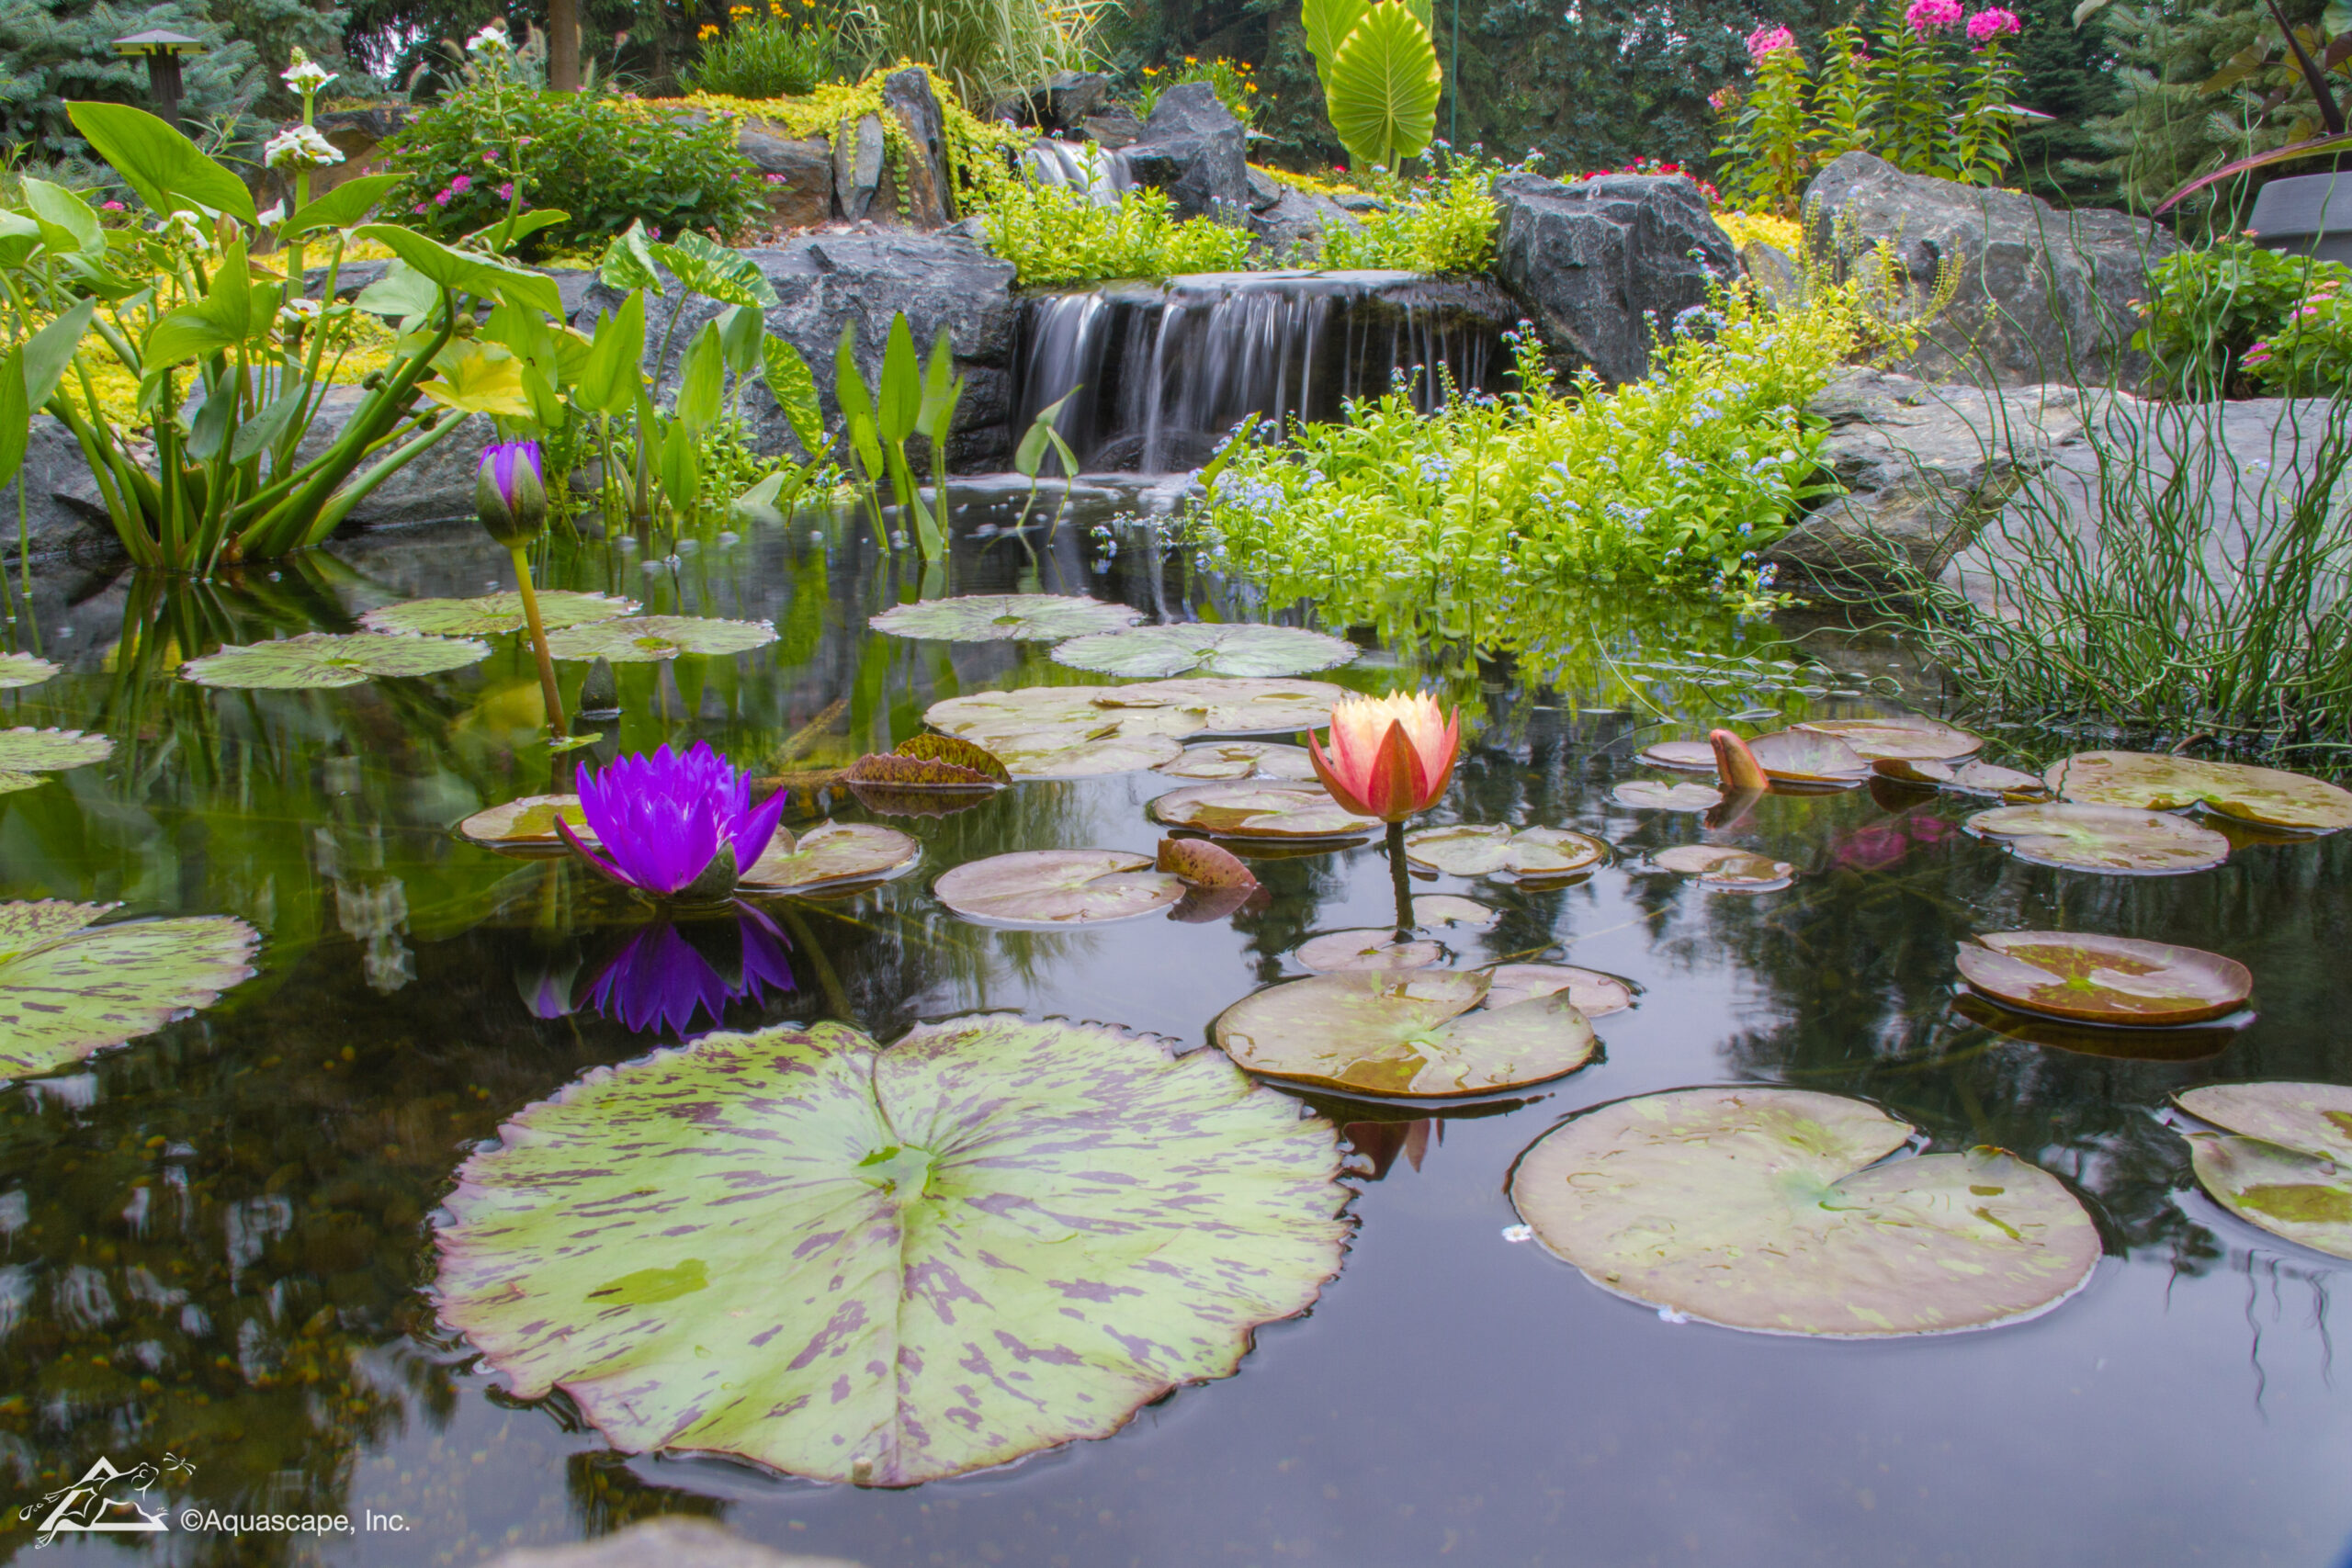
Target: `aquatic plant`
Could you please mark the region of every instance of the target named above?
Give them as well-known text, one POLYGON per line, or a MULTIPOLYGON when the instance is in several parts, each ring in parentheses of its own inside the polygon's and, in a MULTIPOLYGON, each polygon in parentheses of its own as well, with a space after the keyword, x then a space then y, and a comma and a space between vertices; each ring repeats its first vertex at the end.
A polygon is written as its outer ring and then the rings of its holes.
POLYGON ((537 441, 495 442, 485 448, 478 469, 476 497, 478 517, 492 538, 508 550, 515 575, 523 613, 538 671, 548 722, 556 739, 568 738, 566 721, 526 548, 543 531, 548 509, 540 447, 537 441))
POLYGON ((1183 273, 1238 270, 1247 265, 1250 237, 1248 230, 1203 218, 1177 220, 1164 192, 1148 188, 1125 191, 1115 205, 1098 204, 1080 191, 1008 179, 988 200, 984 220, 989 249, 1015 267, 1016 280, 1024 288, 1128 277, 1160 277, 1183 273))
POLYGON ((626 756, 594 773, 583 762, 575 773, 581 811, 600 847, 592 850, 560 815, 554 829, 574 854, 608 879, 660 899, 717 900, 732 894, 741 870, 754 865, 766 852, 787 799, 781 790, 755 807, 751 802, 749 779, 701 742, 681 756, 665 744, 652 753, 626 756))
POLYGON ((220 994, 251 976, 257 934, 241 919, 219 916, 97 923, 117 906, 42 901, 0 904, 0 1072, 14 1077, 48 1072, 157 1029, 187 1010, 210 1006, 220 994))
POLYGON ((1254 677, 1275 677, 1323 671, 1354 662, 1361 650, 1347 640, 1306 629, 1257 624, 1203 622, 1156 626, 1078 637, 1056 646, 1051 656, 1057 664, 1136 679, 1190 675, 1254 677))
POLYGON ((2352 1089, 2334 1084, 2272 1082, 2200 1087, 2174 1096, 2180 1109, 2224 1132, 2188 1134, 2193 1167, 2205 1191, 2238 1217, 2282 1237, 2340 1258, 2352 1258, 2352 1089))
POLYGON ((1445 794, 1461 746, 1460 713, 1444 714, 1436 700, 1423 692, 1380 698, 1355 697, 1335 705, 1329 716, 1329 751, 1310 732, 1307 750, 1317 778, 1344 810, 1385 822, 1400 939, 1412 923, 1404 820, 1431 807, 1445 794))
POLYGON ((1501 1091, 1555 1078, 1587 1065, 1598 1051, 1597 1035, 1563 981, 1550 990, 1496 988, 1488 973, 1430 969, 1403 974, 1373 972, 1322 975, 1263 988, 1226 1010, 1212 1026, 1215 1042, 1245 1068, 1269 1076, 1363 1095, 1447 1098, 1501 1091))
POLYGON ((707 1015, 711 1028, 720 1025, 726 1007, 741 1000, 759 1000, 771 991, 791 992, 796 985, 789 956, 790 941, 765 915, 748 905, 737 904, 732 919, 696 925, 695 936, 734 948, 724 955, 725 974, 673 920, 659 919, 630 933, 627 942, 593 984, 587 1003, 636 1034, 662 1031, 683 1037, 691 1028, 697 1011, 707 1015), (723 925, 725 931, 704 930, 723 925))
POLYGON ((1306 0, 1300 15, 1306 40, 1324 88, 1326 111, 1338 138, 1359 166, 1393 173, 1407 160, 1419 154, 1432 142, 1443 77, 1424 12, 1402 0, 1306 0))

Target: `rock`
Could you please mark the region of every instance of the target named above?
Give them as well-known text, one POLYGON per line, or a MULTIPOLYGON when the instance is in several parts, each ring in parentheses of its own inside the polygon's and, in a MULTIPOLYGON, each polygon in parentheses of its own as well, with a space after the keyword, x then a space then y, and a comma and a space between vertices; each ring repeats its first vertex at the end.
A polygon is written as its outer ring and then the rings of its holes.
POLYGON ((1175 210, 1182 217, 1213 216, 1238 222, 1250 207, 1250 192, 1244 129, 1206 83, 1189 83, 1169 88, 1160 95, 1138 141, 1125 150, 1128 168, 1136 182, 1167 191, 1175 210))
POLYGON ((1283 186, 1273 207, 1251 212, 1250 223, 1254 237, 1253 252, 1279 258, 1286 265, 1309 265, 1319 253, 1323 237, 1337 228, 1360 229, 1360 220, 1330 197, 1283 186))
POLYGON ((1534 320, 1564 372, 1589 367, 1611 383, 1636 380, 1647 372, 1653 328, 1663 333, 1679 311, 1706 302, 1710 284, 1731 277, 1737 261, 1728 238, 1714 223, 1695 185, 1685 176, 1600 175, 1568 184, 1521 172, 1502 176, 1494 186, 1499 213, 1496 276, 1534 320))
POLYGON ((1267 212, 1278 205, 1287 188, 1270 175, 1253 167, 1246 168, 1249 209, 1252 214, 1267 212))
POLYGON ((515 1549, 490 1561, 486 1568, 857 1568, 857 1564, 840 1559, 787 1554, 745 1540, 709 1520, 689 1516, 669 1516, 641 1522, 601 1539, 560 1546, 515 1549))
POLYGON ((1069 130, 1080 127, 1086 118, 1102 113, 1112 101, 1112 85, 1108 76, 1101 73, 1064 71, 1048 79, 1044 93, 1044 112, 1039 123, 1048 130, 1069 130))
POLYGON ((1142 125, 1129 107, 1113 102, 1100 112, 1084 117, 1075 130, 1085 139, 1111 151, 1127 148, 1141 138, 1142 125))
POLYGON ((879 117, 870 114, 862 116, 852 130, 832 146, 832 177, 836 209, 841 217, 854 221, 866 217, 881 186, 887 147, 883 128, 879 117))
POLYGON ((63 423, 43 412, 31 417, 26 455, 17 477, 0 491, 0 560, 16 560, 22 553, 37 562, 66 558, 92 566, 120 549, 79 445, 63 423), (21 538, 17 517, 20 494, 26 515, 21 538))
POLYGON ((745 120, 738 138, 739 149, 764 176, 777 176, 767 183, 765 192, 770 210, 778 225, 788 228, 812 228, 830 220, 833 208, 833 161, 829 142, 823 138, 792 138, 775 134, 780 128, 768 121, 745 120))
POLYGON ((1739 251, 1741 267, 1767 302, 1777 308, 1791 308, 1801 302, 1804 289, 1803 279, 1794 260, 1780 248, 1757 239, 1739 251))
MULTIPOLYGON (((458 428, 387 479, 348 514, 344 531, 470 519, 476 516, 474 495, 483 449, 497 437, 491 421, 483 415, 467 415, 458 428)), ((319 413, 297 448, 298 461, 307 461, 326 449, 367 394, 358 387, 332 387, 322 398, 319 413)))
POLYGON ((881 93, 885 109, 898 118, 914 144, 901 169, 894 162, 883 171, 882 189, 866 215, 884 222, 899 223, 921 230, 938 230, 955 220, 953 187, 946 159, 944 117, 925 71, 911 66, 886 77, 881 93))
POLYGON ((2033 197, 1905 174, 1877 157, 1856 152, 1840 156, 1815 176, 1805 196, 1817 245, 1826 247, 1830 221, 1841 223, 1845 243, 1894 242, 1907 288, 1922 299, 1932 290, 1939 267, 1948 262, 1959 270, 1958 290, 1915 355, 1897 367, 1930 380, 1995 380, 2010 387, 2058 381, 2144 388, 2150 369, 2145 356, 2129 350, 2129 338, 2140 321, 2130 302, 2147 296, 2147 267, 2182 248, 2165 230, 2119 212, 2093 208, 2062 212, 2033 197))

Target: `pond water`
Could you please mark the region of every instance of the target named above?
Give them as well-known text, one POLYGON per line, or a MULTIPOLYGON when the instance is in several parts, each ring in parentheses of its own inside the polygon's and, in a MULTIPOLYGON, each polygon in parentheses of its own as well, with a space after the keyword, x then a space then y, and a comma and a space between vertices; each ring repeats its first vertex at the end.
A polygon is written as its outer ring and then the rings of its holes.
MULTIPOLYGON (((576 868, 474 849, 448 829, 481 806, 565 786, 571 768, 535 741, 537 681, 512 637, 476 669, 313 693, 210 692, 169 679, 178 661, 222 643, 330 628, 398 598, 507 587, 501 554, 471 528, 357 541, 205 589, 50 574, 9 635, 70 664, 66 676, 0 697, 0 723, 104 730, 115 757, 0 799, 0 898, 121 900, 130 914, 238 914, 263 931, 260 974, 196 1017, 0 1097, 0 1473, 27 1502, 108 1457, 190 1461, 175 1506, 401 1516, 406 1529, 334 1538, 140 1537, 149 1561, 443 1565, 673 1510, 719 1516, 747 1538, 881 1567, 1354 1564, 2340 1564, 2352 1532, 2352 1367, 2334 1364, 2347 1268, 2242 1224, 2198 1191, 2165 1098, 2204 1080, 2352 1078, 2342 958, 2352 938, 2352 837, 2239 846, 2223 867, 2183 877, 2115 879, 2030 865, 1959 830, 1964 800, 1852 793, 1768 797, 1739 836, 1799 870, 1786 891, 1745 897, 1638 869, 1640 853, 1700 837, 1700 819, 1611 805, 1643 745, 1734 715, 1877 712, 1908 676, 1904 652, 1713 613, 1644 611, 1602 593, 1482 660, 1444 643, 1379 651, 1326 678, 1371 692, 1430 682, 1467 706, 1474 738, 1435 820, 1564 825, 1608 839, 1621 857, 1565 889, 1437 880, 1500 911, 1493 928, 1453 940, 1464 959, 1551 956, 1634 981, 1639 1005, 1599 1021, 1604 1058, 1533 1093, 1441 1112, 1317 1100, 1350 1145, 1351 1248, 1309 1315, 1264 1329, 1237 1374, 1147 1406, 1124 1431, 993 1472, 897 1492, 811 1484, 724 1461, 617 1456, 561 1402, 518 1402, 434 1321, 430 1224, 462 1158, 521 1108, 664 1040, 596 1010, 590 984, 628 933, 576 868), (1782 1084, 1864 1097, 1917 1125, 1938 1150, 1996 1143, 2058 1175, 2097 1216, 2107 1252, 2086 1289, 2041 1318, 1981 1333, 1872 1343, 1769 1337, 1665 1320, 1508 1235, 1512 1162, 1567 1114, 1628 1095, 1725 1082, 1782 1084), (2122 1061, 2001 1037, 1951 1011, 1956 940, 2018 925, 2120 933, 2218 949, 2253 969, 2259 1018, 2205 1060, 2122 1061)), ((1378 844, 1255 863, 1272 902, 1204 925, 1149 919, 1074 933, 989 930, 951 917, 928 891, 940 872, 983 854, 1062 845, 1151 851, 1146 802, 1179 782, 1143 773, 1014 788, 958 816, 890 818, 924 845, 916 872, 856 898, 786 903, 792 977, 735 1002, 728 1025, 848 1018, 886 1041, 918 1020, 989 1009, 1107 1021, 1197 1046, 1224 1006, 1300 968, 1288 955, 1310 933, 1385 924, 1392 890, 1378 844)), ((622 669, 623 713, 599 754, 701 739, 767 773, 830 769, 917 732, 931 701, 996 685, 1090 682, 1034 645, 919 643, 867 631, 866 616, 926 586, 847 510, 711 536, 672 561, 605 542, 552 547, 549 582, 628 593, 658 611, 775 619, 782 640, 751 654, 622 669)), ((966 506, 942 590, 1087 592, 1165 614, 1249 614, 1251 598, 1132 529, 1098 538, 1092 513, 1017 536, 1001 501, 966 506)))

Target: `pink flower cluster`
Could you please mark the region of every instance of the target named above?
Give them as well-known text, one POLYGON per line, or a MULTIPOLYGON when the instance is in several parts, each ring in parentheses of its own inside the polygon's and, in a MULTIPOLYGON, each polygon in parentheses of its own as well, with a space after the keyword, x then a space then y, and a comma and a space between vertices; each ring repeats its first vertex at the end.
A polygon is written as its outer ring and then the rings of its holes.
POLYGON ((2021 30, 2020 19, 2011 11, 1997 7, 1981 11, 1969 17, 1966 24, 1966 36, 1972 43, 1981 47, 1995 37, 2018 34, 2021 30))
MULTIPOLYGON (((1784 26, 1767 28, 1760 27, 1747 37, 1746 45, 1753 62, 1760 66, 1770 55, 1781 51, 1795 49, 1796 44, 1792 31, 1784 26)), ((1918 0, 1918 4, 1928 4, 1930 0, 1918 0)))
POLYGON ((1959 25, 1962 19, 1962 7, 1959 0, 1914 0, 1904 14, 1905 21, 1915 34, 1923 35, 1959 25))

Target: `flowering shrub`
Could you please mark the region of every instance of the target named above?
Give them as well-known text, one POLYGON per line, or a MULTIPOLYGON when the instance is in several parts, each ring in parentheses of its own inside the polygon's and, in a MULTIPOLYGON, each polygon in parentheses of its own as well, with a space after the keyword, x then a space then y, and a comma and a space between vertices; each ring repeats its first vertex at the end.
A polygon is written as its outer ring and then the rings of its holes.
POLYGON ((2140 306, 2146 323, 2133 337, 2133 346, 2150 354, 2171 391, 2188 396, 2251 396, 2268 389, 2299 395, 2340 388, 2352 371, 2352 324, 2341 302, 2352 266, 2263 248, 2244 238, 2231 238, 2203 249, 2177 253, 2150 269, 2150 299, 2140 306))
POLYGON ((815 12, 815 0, 800 0, 791 6, 765 0, 759 9, 741 3, 729 7, 732 28, 723 31, 715 24, 705 24, 698 60, 680 73, 688 90, 753 100, 807 94, 831 74, 836 46, 835 33, 815 12))
POLYGON ((1591 170, 1574 176, 1563 176, 1569 182, 1613 174, 1664 177, 1681 177, 1690 180, 1711 209, 1721 209, 1724 199, 1722 192, 1715 184, 1679 163, 1645 157, 1635 159, 1613 169, 1591 170))
POLYGON ((1261 104, 1253 66, 1219 56, 1204 62, 1187 55, 1179 67, 1143 66, 1134 108, 1139 118, 1148 118, 1162 92, 1170 87, 1198 82, 1209 83, 1220 103, 1247 129, 1252 125, 1261 104))

